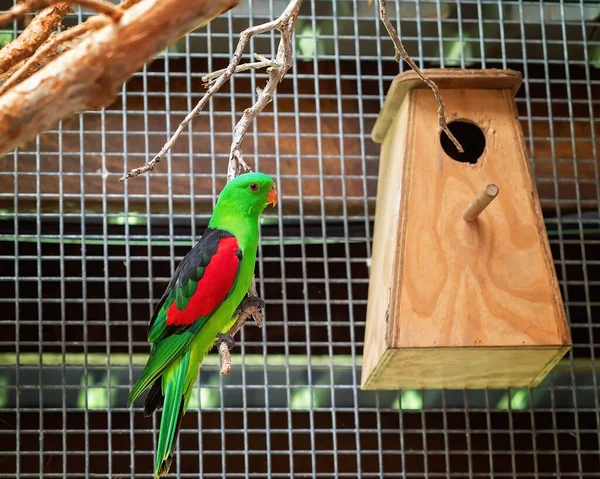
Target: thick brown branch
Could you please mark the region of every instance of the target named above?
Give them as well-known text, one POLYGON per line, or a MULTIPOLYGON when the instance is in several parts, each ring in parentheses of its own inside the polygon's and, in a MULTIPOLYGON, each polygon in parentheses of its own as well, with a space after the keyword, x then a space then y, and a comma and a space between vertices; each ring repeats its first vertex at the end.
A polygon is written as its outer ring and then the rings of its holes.
POLYGON ((0 26, 15 20, 18 20, 24 16, 28 14, 36 11, 47 6, 52 3, 47 0, 26 0, 16 4, 8 10, 0 14, 0 26))
POLYGON ((18 3, 5 12, 0 15, 0 26, 15 20, 17 20, 28 14, 57 3, 61 3, 76 4, 106 15, 116 21, 120 19, 123 13, 121 9, 109 2, 104 0, 27 0, 18 3))
POLYGON ((457 148, 459 152, 464 152, 461 145, 449 129, 446 120, 444 104, 438 87, 433 81, 426 77, 409 55, 405 49, 403 44, 389 18, 387 10, 387 0, 379 0, 379 5, 380 17, 387 31, 395 46, 395 58, 398 62, 402 59, 408 63, 409 65, 430 88, 432 90, 438 104, 438 122, 439 126, 448 136, 457 148))
MULTIPOLYGON (((0 74, 0 95, 43 67, 53 59, 62 53, 71 49, 80 43, 84 39, 86 35, 107 25, 111 20, 103 15, 97 15, 88 18, 85 22, 77 25, 67 30, 53 36, 36 51, 34 55, 16 65, 4 73, 0 74)), ((123 11, 135 4, 140 2, 140 0, 126 0, 117 6, 123 11)))
POLYGON ((45 9, 36 16, 19 36, 0 50, 0 73, 6 72, 12 67, 24 59, 29 57, 49 38, 65 16, 71 10, 68 2, 60 2, 45 9))
POLYGON ((109 17, 114 21, 119 21, 123 14, 123 10, 109 2, 104 0, 65 0, 71 4, 76 4, 94 11, 105 15, 109 17))
POLYGON ((0 96, 0 154, 4 154, 20 144, 53 126, 58 121, 80 111, 100 109, 110 104, 121 89, 123 83, 145 63, 186 33, 199 27, 236 5, 241 0, 186 0, 185 8, 181 8, 180 0, 143 0, 126 10, 119 22, 112 22, 89 35, 72 49, 64 53, 32 75, 0 96))
POLYGON ((134 5, 140 2, 142 0, 124 0, 117 6, 123 10, 125 10, 134 5))
MULTIPOLYGON (((252 36, 274 30, 282 31, 287 28, 292 33, 295 26, 295 22, 302 0, 292 0, 278 19, 246 29, 241 34, 235 51, 228 66, 224 71, 209 88, 194 108, 179 125, 175 132, 155 157, 143 166, 133 169, 118 181, 123 182, 147 172, 153 171, 155 167, 172 147, 195 116, 199 114, 208 103, 211 98, 235 72, 240 62, 247 44, 252 36)), ((231 156, 236 162, 236 170, 241 171, 245 165, 245 171, 249 170, 243 161, 239 161, 236 157, 231 156)), ((234 143, 240 143, 246 131, 240 130, 239 141, 234 135, 234 143)), ((268 102, 262 104, 263 98, 259 94, 259 100, 263 106, 256 110, 250 121, 268 102)), ((290 53, 289 66, 291 63, 291 45, 287 49, 290 53)), ((280 76, 280 80, 289 68, 288 66, 280 76)), ((266 94, 272 95, 273 89, 266 94)), ((274 61, 279 64, 279 57, 274 61)), ((286 65, 279 65, 280 69, 286 65)), ((244 116, 240 122, 245 121, 244 116)), ((228 177, 232 176, 228 172, 228 177)), ((234 151, 232 147, 232 156, 234 151)), ((239 145, 235 149, 239 149, 239 145)))
POLYGON ((82 35, 101 28, 107 25, 111 21, 104 16, 92 16, 87 21, 54 36, 40 48, 15 71, 12 74, 0 87, 0 95, 1 95, 46 64, 65 50, 61 51, 60 47, 76 39, 83 40, 82 35))

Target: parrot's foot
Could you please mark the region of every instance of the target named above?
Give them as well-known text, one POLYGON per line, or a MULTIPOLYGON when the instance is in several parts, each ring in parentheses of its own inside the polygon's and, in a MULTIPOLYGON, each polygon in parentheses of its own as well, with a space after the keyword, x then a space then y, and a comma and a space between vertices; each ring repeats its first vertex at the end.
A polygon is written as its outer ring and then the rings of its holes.
POLYGON ((264 318, 264 314, 263 312, 265 305, 264 301, 260 298, 256 296, 249 296, 244 298, 238 307, 236 314, 240 317, 242 314, 246 315, 246 319, 252 316, 255 322, 258 327, 262 327, 262 323, 264 318))
POLYGON ((218 333, 217 334, 217 340, 215 344, 218 349, 222 343, 226 343, 229 351, 230 351, 234 348, 236 343, 232 336, 228 334, 218 333))

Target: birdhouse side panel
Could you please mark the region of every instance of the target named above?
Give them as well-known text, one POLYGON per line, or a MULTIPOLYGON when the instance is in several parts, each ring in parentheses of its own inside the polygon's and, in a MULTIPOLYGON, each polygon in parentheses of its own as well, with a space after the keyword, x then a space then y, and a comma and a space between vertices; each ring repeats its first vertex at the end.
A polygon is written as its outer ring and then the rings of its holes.
POLYGON ((402 187, 407 141, 413 130, 408 123, 411 93, 404 99, 381 147, 371 263, 364 351, 362 379, 363 386, 380 363, 388 345, 388 337, 389 318, 395 299, 394 284, 399 276, 400 263, 397 257, 397 250, 401 201, 403 189, 402 187))

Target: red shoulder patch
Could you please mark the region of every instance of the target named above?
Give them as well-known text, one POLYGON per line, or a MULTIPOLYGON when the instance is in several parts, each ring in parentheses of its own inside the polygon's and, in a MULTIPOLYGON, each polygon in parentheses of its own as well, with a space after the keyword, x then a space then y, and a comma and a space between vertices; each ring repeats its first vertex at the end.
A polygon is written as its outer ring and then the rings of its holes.
POLYGON ((238 243, 235 237, 227 237, 220 240, 217 251, 213 256, 207 266, 204 274, 197 286, 196 292, 190 299, 186 308, 180 311, 176 306, 176 302, 172 303, 167 312, 166 325, 189 325, 195 322, 198 318, 209 315, 220 305, 232 288, 237 276, 240 261, 236 254, 239 249, 238 243))

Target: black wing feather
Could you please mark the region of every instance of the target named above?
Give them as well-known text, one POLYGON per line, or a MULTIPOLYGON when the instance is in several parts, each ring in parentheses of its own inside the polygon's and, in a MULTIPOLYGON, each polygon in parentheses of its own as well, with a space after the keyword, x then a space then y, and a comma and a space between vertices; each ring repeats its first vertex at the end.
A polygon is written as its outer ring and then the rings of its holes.
MULTIPOLYGON (((235 236, 224 230, 219 229, 207 228, 198 243, 186 254, 177 267, 160 301, 155 308, 148 327, 148 336, 154 326, 157 318, 165 301, 175 296, 175 290, 193 286, 194 290, 197 284, 200 280, 203 276, 207 266, 218 249, 220 239, 235 236), (197 283, 193 285, 189 282, 197 283)), ((165 337, 174 334, 180 334, 188 330, 192 325, 174 325, 165 327, 165 333, 160 337, 165 337)), ((237 254, 241 261, 242 252, 238 250, 237 254)))

